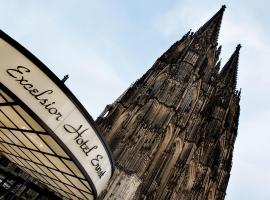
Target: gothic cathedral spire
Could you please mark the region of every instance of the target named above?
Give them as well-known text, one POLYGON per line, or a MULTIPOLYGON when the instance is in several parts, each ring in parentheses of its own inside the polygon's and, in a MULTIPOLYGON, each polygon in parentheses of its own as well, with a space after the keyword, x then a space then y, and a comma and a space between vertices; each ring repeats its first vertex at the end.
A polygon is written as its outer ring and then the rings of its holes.
POLYGON ((218 38, 220 29, 223 16, 223 14, 225 10, 226 6, 224 4, 219 11, 209 20, 200 28, 199 29, 195 34, 195 36, 200 37, 204 37, 207 41, 213 45, 216 45, 217 43, 218 38))
POLYGON ((225 5, 218 12, 195 33, 188 33, 165 52, 143 76, 137 81, 113 104, 107 108, 97 120, 98 124, 111 148, 117 167, 116 171, 108 187, 100 197, 104 200, 189 200, 193 199, 200 200, 224 200, 231 168, 233 148, 237 133, 238 121, 240 108, 239 103, 239 92, 235 92, 238 60, 240 45, 219 74, 220 61, 218 63, 221 48, 216 46, 225 5), (229 85, 234 91, 226 89, 225 84, 229 85))
POLYGON ((223 68, 220 73, 221 78, 224 84, 228 87, 229 87, 234 90, 236 89, 237 80, 238 66, 239 54, 241 46, 240 43, 236 48, 234 52, 228 61, 223 68))

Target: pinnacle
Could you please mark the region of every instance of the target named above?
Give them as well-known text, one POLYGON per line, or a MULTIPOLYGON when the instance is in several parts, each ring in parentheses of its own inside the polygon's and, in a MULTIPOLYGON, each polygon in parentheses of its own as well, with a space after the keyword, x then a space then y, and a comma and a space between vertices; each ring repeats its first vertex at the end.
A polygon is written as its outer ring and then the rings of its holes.
POLYGON ((235 89, 237 81, 238 66, 239 54, 241 46, 242 45, 238 44, 234 52, 231 57, 230 57, 228 61, 223 68, 220 74, 222 78, 226 85, 230 86, 234 89, 235 89))
POLYGON ((242 44, 238 44, 236 48, 237 51, 239 51, 242 46, 240 45, 242 44))
POLYGON ((222 20, 224 11, 225 11, 226 6, 224 4, 217 13, 201 27, 196 33, 199 36, 204 36, 206 35, 209 42, 213 44, 217 43, 219 33, 222 20))

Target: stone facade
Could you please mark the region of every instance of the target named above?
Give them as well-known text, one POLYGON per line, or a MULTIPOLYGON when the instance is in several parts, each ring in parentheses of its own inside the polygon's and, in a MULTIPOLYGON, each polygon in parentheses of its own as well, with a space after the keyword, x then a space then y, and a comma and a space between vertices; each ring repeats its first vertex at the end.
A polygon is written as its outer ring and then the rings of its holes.
POLYGON ((113 200, 137 200, 142 199, 159 200, 215 200, 224 199, 231 169, 233 150, 238 128, 240 92, 236 90, 237 72, 240 44, 224 67, 220 70, 219 56, 221 48, 217 43, 218 36, 225 6, 224 6, 205 24, 195 33, 188 32, 183 38, 174 44, 155 62, 153 66, 111 105, 107 106, 102 115, 98 117, 97 122, 111 148, 116 163, 117 169, 106 191, 101 195, 100 199, 113 200))

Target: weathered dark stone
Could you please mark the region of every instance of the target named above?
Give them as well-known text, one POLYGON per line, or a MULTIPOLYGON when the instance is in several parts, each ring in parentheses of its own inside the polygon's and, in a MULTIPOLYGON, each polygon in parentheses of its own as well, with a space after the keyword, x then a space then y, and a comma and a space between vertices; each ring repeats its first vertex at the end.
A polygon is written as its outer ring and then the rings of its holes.
POLYGON ((220 73, 219 56, 221 49, 217 44, 217 40, 223 13, 225 8, 223 6, 212 18, 195 33, 188 33, 159 58, 150 70, 130 87, 112 106, 108 115, 104 117, 100 116, 97 121, 111 147, 116 160, 117 170, 105 192, 101 195, 100 199, 127 200, 137 200, 141 199, 160 200, 217 200, 225 198, 226 190, 229 179, 232 159, 233 147, 236 137, 240 109, 239 105, 240 97, 240 92, 236 91, 236 81, 239 52, 239 46, 220 73))

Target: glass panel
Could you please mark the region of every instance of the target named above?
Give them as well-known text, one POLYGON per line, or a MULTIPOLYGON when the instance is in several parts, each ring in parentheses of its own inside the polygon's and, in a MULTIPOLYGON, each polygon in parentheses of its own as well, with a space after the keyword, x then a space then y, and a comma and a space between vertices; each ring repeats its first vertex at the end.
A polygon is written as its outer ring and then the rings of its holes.
POLYGON ((24 146, 21 142, 21 141, 17 139, 11 131, 7 129, 4 129, 0 128, 0 131, 4 133, 12 142, 13 143, 19 146, 24 146))
POLYGON ((53 165, 52 164, 42 153, 34 151, 31 152, 44 164, 42 165, 44 165, 48 167, 56 169, 57 168, 53 165))
POLYGON ((23 148, 20 149, 29 157, 29 160, 30 158, 33 162, 42 164, 38 159, 38 158, 33 155, 30 150, 23 148))
POLYGON ((51 181, 51 179, 43 175, 40 175, 39 173, 39 180, 42 180, 43 184, 45 184, 47 186, 52 186, 52 189, 53 187, 55 191, 56 187, 59 187, 56 185, 55 184, 55 183, 51 181), (54 185, 52 185, 53 183, 54 185))
POLYGON ((68 185, 67 186, 72 192, 73 193, 78 197, 83 199, 87 199, 81 194, 83 193, 80 193, 78 189, 75 188, 68 185))
POLYGON ((25 152, 20 151, 22 150, 16 146, 12 145, 12 148, 16 151, 19 156, 26 160, 30 160, 29 159, 24 153, 25 152))
POLYGON ((39 136, 44 140, 46 144, 50 146, 53 151, 58 155, 64 157, 69 158, 67 154, 64 151, 56 142, 52 137, 48 135, 44 135, 40 134, 39 136))
POLYGON ((7 106, 2 106, 0 109, 1 110, 3 111, 6 116, 8 116, 19 129, 31 130, 31 129, 23 120, 12 108, 13 107, 7 106))
POLYGON ((66 173, 72 174, 72 173, 64 164, 61 159, 58 158, 54 156, 48 155, 45 156, 60 170, 58 171, 62 171, 66 173))
POLYGON ((2 129, 0 129, 0 136, 2 139, 4 141, 8 143, 12 143, 10 144, 14 143, 2 132, 2 129))
MULTIPOLYGON (((19 159, 18 157, 12 156, 12 157, 21 168, 26 169, 27 165, 28 167, 27 163, 25 167, 25 163, 21 161, 24 159, 19 159)), ((31 168, 30 167, 30 169, 31 169, 31 168)))
POLYGON ((73 200, 82 200, 77 197, 71 194, 67 194, 69 195, 69 199, 70 198, 73 200))
POLYGON ((42 174, 46 175, 36 164, 30 161, 27 161, 29 165, 31 165, 32 168, 40 174, 42 174))
POLYGON ((57 179, 57 177, 46 167, 41 165, 37 165, 46 173, 47 176, 53 179, 57 179))
POLYGON ((9 154, 3 153, 5 157, 7 157, 11 162, 16 163, 15 161, 9 154))
POLYGON ((1 145, 2 150, 6 153, 10 153, 8 149, 5 147, 3 143, 2 142, 2 147, 1 145))
POLYGON ((36 133, 24 132, 24 133, 32 142, 36 147, 38 147, 39 150, 46 153, 54 154, 49 148, 40 138, 36 133))
POLYGON ((71 183, 61 172, 54 170, 50 169, 51 173, 52 173, 62 182, 66 184, 72 185, 72 181, 71 183))
POLYGON ((68 175, 64 175, 70 180, 70 182, 78 188, 80 189, 88 192, 89 190, 79 179, 68 175))
MULTIPOLYGON (((42 177, 52 186, 57 188, 61 188, 57 185, 55 185, 57 184, 48 177, 44 176, 42 177)), ((51 188, 54 190, 55 190, 55 188, 51 188)))
POLYGON ((9 102, 13 102, 13 100, 5 93, 1 90, 0 91, 0 96, 1 96, 7 100, 9 102))
POLYGON ((26 161, 21 158, 18 158, 18 161, 19 159, 21 163, 27 168, 31 170, 35 171, 33 167, 26 161))
POLYGON ((38 150, 26 136, 25 138, 25 135, 20 131, 11 130, 11 132, 13 132, 16 136, 24 145, 25 146, 28 148, 36 150, 38 150))
POLYGON ((73 172, 76 176, 81 178, 85 179, 85 178, 81 172, 75 164, 75 163, 69 160, 63 159, 62 159, 66 164, 73 172))
POLYGON ((0 103, 6 103, 7 102, 3 97, 3 95, 2 97, 0 93, 0 103))
POLYGON ((87 188, 91 191, 92 191, 92 190, 88 182, 84 180, 81 180, 87 188))
POLYGON ((72 191, 68 189, 67 185, 66 185, 62 183, 57 180, 53 180, 59 187, 60 188, 65 191, 71 194, 74 193, 72 191))
POLYGON ((70 199, 70 195, 69 197, 66 193, 59 189, 57 189, 57 193, 58 191, 61 195, 70 199))
POLYGON ((9 146, 11 145, 8 145, 4 143, 3 142, 3 146, 7 148, 5 149, 9 149, 7 150, 12 154, 16 156, 20 156, 9 146))
POLYGON ((9 154, 4 153, 4 154, 10 161, 14 163, 18 163, 18 162, 15 158, 14 160, 15 157, 9 154))
POLYGON ((86 196, 88 200, 93 200, 93 195, 82 191, 82 193, 86 196))
POLYGON ((36 172, 34 172, 34 173, 38 180, 39 180, 44 184, 48 184, 47 180, 44 178, 44 175, 39 174, 36 172))
POLYGON ((2 124, 7 127, 12 128, 16 128, 12 122, 1 112, 1 109, 0 112, 0 119, 2 124))
POLYGON ((13 107, 22 117, 34 130, 38 131, 45 132, 45 131, 34 119, 19 106, 13 106, 13 107))

